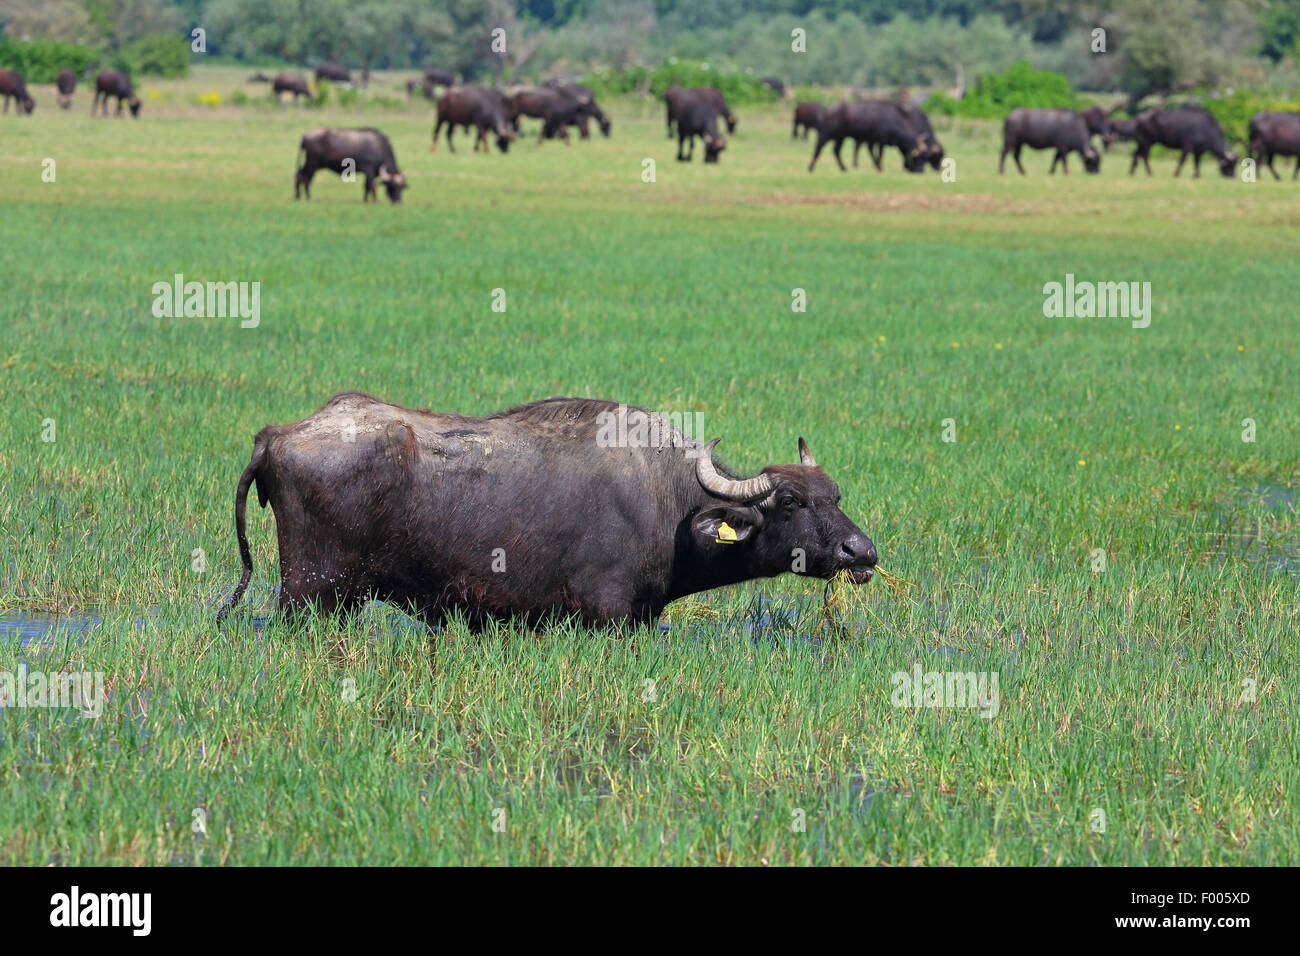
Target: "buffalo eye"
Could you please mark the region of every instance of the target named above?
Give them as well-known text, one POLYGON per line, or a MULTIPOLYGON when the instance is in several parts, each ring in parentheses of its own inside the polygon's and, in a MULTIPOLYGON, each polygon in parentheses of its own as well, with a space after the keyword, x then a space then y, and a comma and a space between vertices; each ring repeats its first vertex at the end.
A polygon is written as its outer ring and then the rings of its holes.
POLYGON ((781 506, 788 509, 792 509, 797 503, 797 499, 792 494, 786 493, 781 497, 780 502, 781 506))

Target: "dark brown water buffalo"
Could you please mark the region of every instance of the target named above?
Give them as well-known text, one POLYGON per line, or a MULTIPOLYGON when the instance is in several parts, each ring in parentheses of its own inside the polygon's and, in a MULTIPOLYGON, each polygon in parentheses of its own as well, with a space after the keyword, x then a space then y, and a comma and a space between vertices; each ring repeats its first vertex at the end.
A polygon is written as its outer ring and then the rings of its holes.
POLYGON ((332 83, 352 85, 353 81, 350 71, 345 65, 332 61, 326 61, 315 68, 314 74, 317 81, 326 80, 332 83))
POLYGON ((999 161, 999 174, 1004 173, 1005 157, 1011 153, 1020 174, 1026 173, 1019 157, 1024 145, 1034 149, 1054 149, 1055 153, 1049 172, 1054 173, 1057 163, 1061 164, 1064 173, 1068 173, 1067 155, 1071 152, 1078 152, 1088 173, 1097 173, 1100 168, 1101 154, 1091 145, 1091 134, 1085 120, 1075 111, 1066 109, 1032 108, 1017 108, 1008 115, 1004 123, 1004 142, 999 161))
POLYGON ((694 593, 789 572, 825 579, 845 570, 855 583, 869 582, 878 559, 875 545, 840 508, 840 489, 798 441, 800 464, 770 465, 754 478, 740 478, 714 460, 713 448, 686 436, 666 417, 606 401, 558 397, 479 418, 401 407, 354 391, 336 396, 306 420, 260 430, 235 492, 235 526, 243 569, 238 585, 217 616, 219 622, 241 598, 251 578, 252 560, 246 533, 246 500, 250 487, 275 516, 280 562, 280 607, 287 611, 350 612, 371 598, 390 602, 435 625, 458 613, 473 627, 513 618, 534 626, 574 618, 588 625, 651 625, 670 602, 694 593))
POLYGON ((476 129, 475 150, 487 148, 487 137, 489 133, 496 136, 498 148, 503 152, 508 151, 509 144, 517 138, 509 102, 501 91, 488 87, 466 85, 452 87, 437 99, 437 116, 432 138, 431 151, 435 151, 441 130, 446 126, 448 149, 454 153, 453 134, 456 126, 476 129))
POLYGON ((285 93, 292 93, 295 104, 300 96, 310 99, 311 93, 306 77, 297 73, 277 73, 272 80, 272 93, 278 100, 285 93))
POLYGON ((61 68, 58 72, 56 79, 56 86, 58 93, 58 105, 63 109, 67 109, 71 106, 72 96, 75 91, 77 80, 76 73, 69 68, 61 68))
POLYGON ((363 202, 377 199, 375 181, 383 184, 392 203, 400 203, 407 181, 400 171, 389 138, 374 128, 346 129, 317 127, 303 135, 300 145, 301 162, 295 176, 295 199, 300 198, 300 189, 310 200, 310 183, 317 170, 328 169, 340 174, 358 174, 364 177, 363 202))
POLYGON ((22 75, 14 71, 6 69, 0 69, 0 95, 4 100, 4 112, 8 113, 11 99, 15 102, 17 115, 29 115, 35 110, 35 102, 28 92, 22 75))
POLYGON ((1180 158, 1173 175, 1178 176, 1189 154, 1194 157, 1195 176, 1199 178, 1199 168, 1202 155, 1208 152, 1218 159, 1221 172, 1225 177, 1232 176, 1237 162, 1237 154, 1227 147, 1219 124, 1209 112, 1200 106, 1186 104, 1179 107, 1149 110, 1136 117, 1135 140, 1137 145, 1131 162, 1130 175, 1134 174, 1140 159, 1150 176, 1149 154, 1152 147, 1157 144, 1180 151, 1180 158))
POLYGON ((795 108, 793 117, 792 138, 798 139, 801 128, 806 141, 809 131, 818 131, 828 109, 824 104, 813 102, 800 102, 795 108))
POLYGON ((715 101, 706 96, 688 95, 696 91, 688 91, 687 95, 678 98, 675 109, 674 122, 679 140, 677 156, 678 161, 688 162, 693 158, 694 142, 696 136, 701 138, 705 146, 704 163, 717 163, 721 152, 726 148, 726 140, 719 132, 717 122, 720 112, 715 101), (682 154, 689 144, 688 152, 682 154))
POLYGON ((846 170, 841 154, 843 141, 850 138, 855 141, 854 159, 856 164, 859 149, 865 142, 877 171, 883 170, 879 159, 885 148, 891 146, 898 148, 906 170, 921 173, 926 162, 937 153, 942 158, 941 147, 929 138, 900 104, 886 100, 845 101, 828 110, 818 130, 818 139, 808 168, 811 173, 826 143, 833 143, 833 153, 840 170, 846 170))
POLYGON ((542 86, 567 94, 576 104, 576 108, 568 107, 567 125, 577 125, 582 139, 588 138, 587 119, 595 119, 603 136, 607 139, 611 134, 612 122, 599 106, 591 89, 570 79, 558 78, 545 81, 542 86))
MULTIPOLYGON (((934 170, 940 170, 945 153, 942 145, 934 132, 927 115, 923 110, 909 102, 896 102, 904 118, 921 141, 921 154, 924 161, 929 163, 934 170)), ((876 165, 879 170, 879 155, 883 153, 884 145, 877 147, 877 158, 876 165)))
POLYGON ((125 72, 110 70, 103 70, 96 76, 96 91, 92 106, 92 115, 94 115, 96 107, 102 100, 102 115, 108 116, 108 99, 117 98, 116 116, 122 116, 123 105, 125 101, 133 118, 139 118, 141 102, 135 95, 129 76, 125 72))
POLYGON ((683 88, 674 80, 673 84, 664 94, 667 113, 667 125, 668 137, 672 138, 679 111, 695 101, 702 101, 710 105, 716 114, 724 117, 728 132, 733 134, 738 120, 730 111, 723 94, 713 87, 683 88))
POLYGON ((571 101, 569 96, 557 90, 544 87, 521 86, 508 89, 505 94, 510 117, 516 130, 520 130, 519 119, 524 116, 543 120, 543 138, 547 137, 547 133, 561 136, 567 142, 567 124, 558 129, 553 129, 548 117, 571 101))
POLYGON ((1248 130, 1249 148, 1255 159, 1268 167, 1276 179, 1281 179, 1273 165, 1274 156, 1296 156, 1296 164, 1293 173, 1293 180, 1300 176, 1300 113, 1260 111, 1251 117, 1248 130))
POLYGON ((456 85, 458 81, 456 74, 448 70, 433 68, 424 70, 423 79, 433 86, 450 87, 456 85))

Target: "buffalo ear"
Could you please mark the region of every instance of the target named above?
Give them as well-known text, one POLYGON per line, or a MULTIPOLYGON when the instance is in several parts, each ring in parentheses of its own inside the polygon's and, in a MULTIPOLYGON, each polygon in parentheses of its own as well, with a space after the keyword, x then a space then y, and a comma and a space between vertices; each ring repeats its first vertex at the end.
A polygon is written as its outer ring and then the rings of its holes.
POLYGON ((756 508, 739 506, 721 506, 702 510, 692 519, 691 528, 697 543, 707 550, 729 547, 744 542, 753 536, 763 524, 762 514, 756 508))

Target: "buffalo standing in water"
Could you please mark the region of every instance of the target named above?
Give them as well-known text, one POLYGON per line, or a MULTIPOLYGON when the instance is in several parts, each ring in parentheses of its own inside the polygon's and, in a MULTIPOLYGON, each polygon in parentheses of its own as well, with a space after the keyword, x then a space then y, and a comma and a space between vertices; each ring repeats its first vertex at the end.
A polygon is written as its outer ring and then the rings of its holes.
POLYGON ((312 416, 292 425, 265 427, 254 439, 252 457, 235 490, 235 528, 244 572, 218 622, 245 592, 253 569, 246 532, 246 497, 255 484, 260 505, 273 507, 280 553, 280 608, 353 611, 369 598, 391 602, 435 625, 457 612, 477 628, 491 620, 523 619, 531 625, 571 617, 593 626, 652 623, 670 602, 694 593, 791 571, 825 579, 845 570, 854 583, 869 582, 878 556, 872 541, 839 509, 840 490, 799 439, 800 464, 767 466, 757 477, 739 478, 713 460, 714 441, 702 446, 653 413, 606 401, 559 397, 480 418, 401 407, 356 392, 337 395, 312 416))

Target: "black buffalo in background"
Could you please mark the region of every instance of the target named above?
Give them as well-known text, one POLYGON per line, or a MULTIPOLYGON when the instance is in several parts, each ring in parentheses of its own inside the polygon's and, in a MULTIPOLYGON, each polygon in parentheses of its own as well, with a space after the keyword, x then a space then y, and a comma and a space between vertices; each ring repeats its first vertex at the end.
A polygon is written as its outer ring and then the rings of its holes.
POLYGON ((292 93, 295 104, 299 97, 311 98, 311 92, 306 77, 297 73, 277 73, 271 81, 273 97, 280 99, 284 93, 292 93))
POLYGON ((728 133, 734 133, 738 121, 727 105, 724 94, 712 87, 686 88, 682 87, 674 80, 673 85, 665 91, 664 98, 667 110, 666 124, 668 139, 673 137, 679 112, 690 104, 701 102, 709 104, 716 114, 722 116, 726 123, 728 133))
POLYGON ((315 69, 314 73, 316 81, 326 80, 332 83, 352 85, 353 81, 350 71, 345 65, 332 61, 328 61, 319 65, 315 69))
POLYGON ((68 109, 72 102, 72 96, 75 91, 77 80, 76 72, 67 68, 61 68, 58 72, 56 80, 56 86, 58 94, 58 105, 63 109, 68 109))
POLYGON ((1150 176, 1149 154, 1152 146, 1158 144, 1181 153, 1174 175, 1179 175, 1188 155, 1194 156, 1195 177, 1199 177, 1200 162, 1203 153, 1211 153, 1219 162, 1221 174, 1226 177, 1232 176, 1238 157, 1226 144, 1220 125, 1207 110, 1196 104, 1186 104, 1177 107, 1147 110, 1136 117, 1135 136, 1136 147, 1130 167, 1130 175, 1134 174, 1140 160, 1150 176))
POLYGON ((717 97, 710 95, 713 91, 677 88, 667 91, 673 94, 671 99, 667 98, 671 127, 675 127, 679 142, 677 154, 678 161, 689 162, 693 157, 695 137, 700 137, 705 145, 704 163, 717 163, 721 153, 726 147, 726 138, 719 132, 717 121, 722 114, 717 97))
POLYGON ((507 152, 510 144, 517 138, 510 103, 501 91, 488 87, 463 85, 450 88, 437 100, 435 125, 433 131, 431 151, 436 151, 438 138, 445 125, 449 151, 454 152, 453 134, 456 127, 476 129, 475 150, 488 149, 487 138, 489 134, 495 135, 498 147, 502 152, 507 152))
POLYGON ((108 99, 117 98, 116 116, 121 116, 124 102, 128 106, 132 117, 139 118, 141 103, 135 95, 129 76, 124 72, 105 69, 96 76, 96 91, 92 106, 91 114, 94 115, 97 105, 102 101, 102 115, 108 116, 108 99))
POLYGON ((17 115, 29 115, 35 110, 35 104, 26 87, 23 76, 15 71, 6 69, 0 69, 0 97, 4 97, 4 112, 8 113, 11 99, 15 102, 17 107, 17 115))
POLYGON ((1275 156, 1296 156, 1296 163, 1292 178, 1300 177, 1300 113, 1261 111, 1252 116, 1248 129, 1248 142, 1252 157, 1269 168, 1275 179, 1281 179, 1272 163, 1275 156))
POLYGON ((359 174, 364 177, 363 202, 377 199, 375 181, 383 184, 392 203, 399 204, 407 183, 397 164, 391 144, 385 135, 373 128, 347 129, 317 127, 303 135, 300 145, 301 162, 295 176, 295 199, 300 198, 300 190, 310 200, 310 184, 315 172, 321 169, 329 169, 341 175, 346 173, 359 174))
POLYGON ((1092 134, 1086 120, 1078 112, 1068 109, 1032 108, 1017 108, 1008 115, 1004 123, 1004 140, 999 162, 999 174, 1004 172, 1006 155, 1011 154, 1020 173, 1025 173, 1020 157, 1021 149, 1026 146, 1035 149, 1054 149, 1055 154, 1049 171, 1053 173, 1059 162, 1064 172, 1068 173, 1068 153, 1078 152, 1088 173, 1099 173, 1101 159, 1100 154, 1091 143, 1092 134))
POLYGON ((809 131, 818 131, 825 118, 828 109, 823 103, 809 102, 802 102, 797 104, 793 115, 792 138, 798 139, 801 128, 803 132, 803 139, 807 139, 809 131))
POLYGON ((840 170, 846 170, 841 153, 844 139, 855 140, 854 163, 856 167, 861 146, 866 144, 875 169, 882 171, 883 151, 888 147, 896 147, 902 156, 904 168, 909 172, 920 173, 928 162, 938 168, 943 156, 942 146, 935 140, 923 113, 918 109, 889 100, 867 100, 863 101, 844 101, 827 110, 818 129, 818 138, 809 166, 812 172, 823 148, 833 142, 833 153, 840 170))

